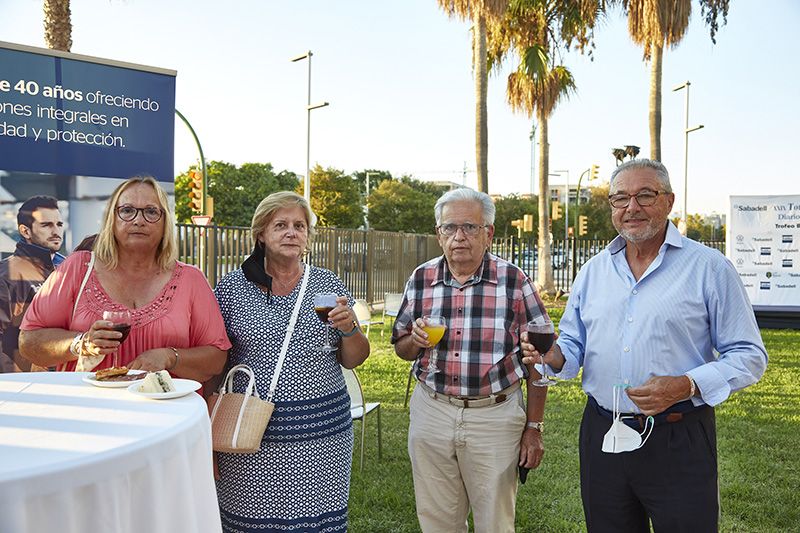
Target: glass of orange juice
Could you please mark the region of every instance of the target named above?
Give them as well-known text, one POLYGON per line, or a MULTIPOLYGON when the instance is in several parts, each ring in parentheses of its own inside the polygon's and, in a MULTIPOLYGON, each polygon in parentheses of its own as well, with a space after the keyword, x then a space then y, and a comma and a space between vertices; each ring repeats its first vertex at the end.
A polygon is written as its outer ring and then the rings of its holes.
POLYGON ((437 315, 426 315, 422 317, 424 324, 423 329, 428 336, 428 340, 431 351, 428 360, 427 371, 430 375, 441 371, 437 366, 438 352, 438 343, 442 340, 447 328, 444 317, 437 315))

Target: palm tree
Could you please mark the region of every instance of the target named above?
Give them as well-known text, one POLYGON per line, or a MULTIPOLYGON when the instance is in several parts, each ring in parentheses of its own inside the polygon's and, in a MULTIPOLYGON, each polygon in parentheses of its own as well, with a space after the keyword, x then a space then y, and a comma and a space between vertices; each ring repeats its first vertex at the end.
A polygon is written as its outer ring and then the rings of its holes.
POLYGON ((548 120, 561 100, 568 97, 576 88, 573 76, 566 66, 556 64, 555 58, 561 47, 568 48, 575 41, 580 51, 591 43, 594 24, 605 6, 603 0, 569 0, 560 2, 548 0, 512 0, 505 17, 489 31, 489 55, 492 65, 497 67, 509 51, 516 51, 520 58, 520 65, 509 75, 507 85, 507 100, 513 111, 526 113, 531 118, 534 114, 538 123, 539 147, 539 205, 537 281, 543 292, 551 295, 555 293, 550 243, 549 170, 548 120))
MULTIPOLYGON (((688 27, 692 9, 691 0, 622 0, 623 8, 627 14, 629 32, 632 40, 643 48, 644 60, 651 62, 649 110, 649 123, 652 159, 661 160, 661 96, 663 51, 665 46, 676 47, 684 36, 688 27)), ((699 0, 701 11, 710 30, 712 42, 716 43, 715 36, 718 29, 717 17, 721 14, 725 24, 729 7, 729 0, 699 0)))
POLYGON ((72 43, 71 34, 72 28, 71 21, 70 0, 44 0, 43 6, 44 14, 45 40, 48 48, 68 52, 70 51, 72 43))
POLYGON ((476 100, 476 156, 478 187, 480 191, 488 193, 488 130, 487 95, 488 77, 487 54, 487 21, 502 15, 506 9, 509 0, 437 0, 438 4, 449 16, 464 19, 469 19, 473 22, 472 35, 472 62, 473 66, 476 100))

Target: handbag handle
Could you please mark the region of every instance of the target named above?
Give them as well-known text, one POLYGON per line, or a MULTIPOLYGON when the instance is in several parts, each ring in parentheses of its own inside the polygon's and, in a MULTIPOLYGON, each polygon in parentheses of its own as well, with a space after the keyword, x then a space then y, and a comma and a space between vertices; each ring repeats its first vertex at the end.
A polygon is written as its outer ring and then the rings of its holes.
POLYGON ((255 377, 254 373, 250 367, 242 363, 231 368, 220 386, 218 391, 219 395, 210 415, 210 420, 213 425, 218 409, 222 403, 222 398, 229 392, 233 392, 233 379, 236 373, 240 371, 248 375, 249 378, 248 383, 238 415, 232 438, 231 446, 235 448, 238 441, 238 437, 246 408, 249 399, 253 396, 260 399, 257 389, 255 387, 255 377))
POLYGON ((72 313, 72 320, 74 320, 76 311, 77 311, 78 303, 92 271, 95 261, 95 255, 92 250, 90 257, 90 259, 86 273, 83 279, 77 294, 75 300, 72 313))
POLYGON ((249 376, 249 378, 245 393, 248 396, 253 395, 260 399, 257 389, 255 387, 255 376, 253 371, 248 365, 240 364, 231 368, 227 374, 226 379, 222 382, 218 391, 220 395, 222 395, 228 392, 233 392, 233 381, 236 372, 242 371, 249 376))

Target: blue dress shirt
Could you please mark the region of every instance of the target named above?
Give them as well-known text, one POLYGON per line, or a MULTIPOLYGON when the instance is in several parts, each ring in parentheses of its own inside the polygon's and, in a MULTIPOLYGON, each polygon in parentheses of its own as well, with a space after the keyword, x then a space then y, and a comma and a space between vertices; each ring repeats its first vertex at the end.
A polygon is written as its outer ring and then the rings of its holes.
MULTIPOLYGON (((767 356, 749 299, 734 267, 720 252, 682 236, 672 223, 668 222, 666 238, 656 257, 638 281, 634 278, 625 256, 626 241, 619 235, 605 250, 585 263, 576 278, 560 325, 558 342, 566 361, 557 377, 565 379, 575 378, 583 366, 583 390, 607 410, 612 408, 613 386, 617 384, 642 385, 653 376, 676 376, 688 373, 696 383, 703 399, 693 397, 694 404, 718 405, 732 393, 758 381, 766 369, 767 356)), ((622 412, 641 412, 625 393, 619 406, 622 412)))

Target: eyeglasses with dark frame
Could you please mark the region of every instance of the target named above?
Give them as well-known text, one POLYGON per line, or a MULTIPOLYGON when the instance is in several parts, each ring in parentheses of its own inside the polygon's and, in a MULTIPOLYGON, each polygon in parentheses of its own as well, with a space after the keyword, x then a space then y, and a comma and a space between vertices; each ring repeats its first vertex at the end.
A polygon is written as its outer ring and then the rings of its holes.
POLYGON ((127 205, 116 207, 116 212, 118 217, 125 222, 129 222, 134 220, 140 212, 145 220, 150 223, 155 223, 159 221, 164 214, 161 208, 149 206, 144 208, 139 208, 127 205))
POLYGON ((439 233, 445 236, 452 236, 456 234, 460 228, 466 236, 476 236, 480 230, 489 226, 487 225, 480 225, 471 223, 457 224, 446 223, 441 225, 436 228, 439 233))
POLYGON ((659 191, 644 190, 634 195, 619 193, 621 194, 612 194, 608 196, 609 202, 612 207, 620 209, 628 207, 632 198, 635 198, 637 203, 641 207, 648 207, 654 205, 659 195, 670 194, 666 191, 661 190, 659 191))

